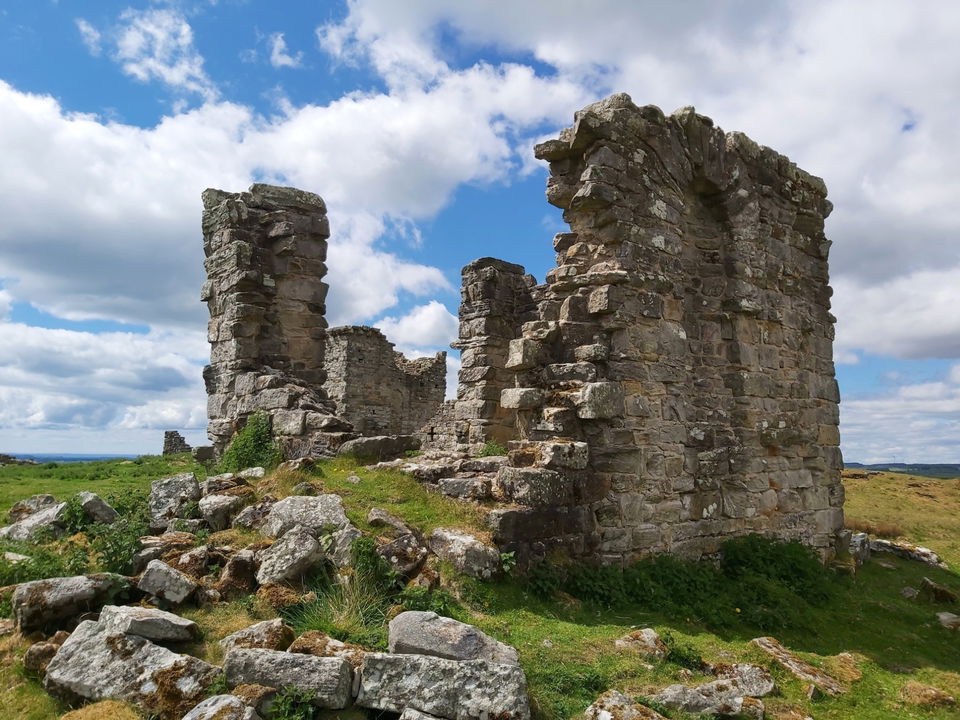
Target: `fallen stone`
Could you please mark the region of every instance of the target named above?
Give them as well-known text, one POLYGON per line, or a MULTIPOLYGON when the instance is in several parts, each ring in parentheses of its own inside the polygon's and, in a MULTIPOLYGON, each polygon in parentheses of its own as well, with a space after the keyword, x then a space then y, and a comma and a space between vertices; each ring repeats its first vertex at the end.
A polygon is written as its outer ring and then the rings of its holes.
POLYGON ((242 700, 246 705, 255 709, 263 718, 271 718, 273 703, 279 691, 275 688, 253 684, 244 684, 236 686, 231 690, 232 694, 242 700))
POLYGON ((486 660, 493 663, 520 665, 516 649, 497 640, 473 626, 432 612, 418 611, 407 611, 399 614, 389 622, 389 651, 393 653, 425 655, 456 660, 486 660))
POLYGON ((359 693, 355 703, 361 707, 400 713, 409 708, 451 720, 477 720, 491 718, 502 720, 527 720, 530 716, 525 674, 518 666, 491 663, 485 660, 459 661, 420 655, 394 655, 379 653, 367 653, 362 666, 359 693))
POLYGON ((960 595, 941 584, 934 581, 927 577, 923 577, 920 584, 919 595, 932 602, 943 604, 957 604, 960 600, 960 595))
POLYGON ((618 648, 636 651, 646 656, 657 659, 663 659, 670 651, 653 628, 645 628, 633 631, 616 640, 614 645, 618 648))
POLYGON ((256 530, 260 528, 266 520, 269 515, 271 508, 276 504, 277 500, 272 496, 268 495, 261 498, 259 502, 249 505, 241 510, 234 518, 231 526, 235 528, 251 529, 256 530))
POLYGON ((59 537, 65 532, 63 514, 67 506, 66 502, 53 505, 46 505, 11 525, 0 528, 0 538, 15 541, 33 541, 45 534, 55 537, 59 537))
POLYGON ((218 644, 228 651, 237 648, 252 649, 256 648, 274 650, 286 650, 294 640, 295 636, 293 629, 278 618, 260 622, 226 636, 218 644))
POLYGON ((945 628, 949 630, 960 631, 960 615, 948 612, 937 613, 938 622, 945 628))
POLYGON ((904 598, 910 600, 917 598, 920 592, 915 588, 906 586, 900 590, 900 595, 904 598))
POLYGON ((300 577, 323 561, 325 554, 319 542, 306 527, 296 526, 289 530, 279 539, 267 548, 257 554, 259 565, 255 578, 259 584, 276 583, 300 577))
POLYGON ((233 495, 211 494, 199 499, 199 509, 205 520, 212 530, 217 531, 230 527, 233 516, 246 504, 244 498, 233 495))
POLYGON ((346 441, 339 448, 337 454, 341 456, 350 456, 366 462, 376 462, 404 455, 407 451, 420 449, 420 439, 413 435, 397 435, 395 436, 378 436, 362 437, 346 441))
POLYGON ((401 713, 398 720, 443 720, 432 715, 415 710, 411 708, 408 708, 401 713))
POLYGON ((205 700, 191 710, 182 720, 261 720, 261 716, 252 708, 248 706, 239 698, 233 695, 216 695, 205 700))
POLYGON ((319 492, 318 486, 310 482, 301 482, 294 486, 291 491, 293 495, 300 496, 316 496, 319 492))
POLYGON ((769 655, 797 678, 803 681, 811 683, 828 695, 839 695, 845 691, 838 681, 824 672, 812 666, 796 657, 774 638, 770 637, 754 638, 751 643, 759 648, 769 655))
POLYGON ((401 534, 407 534, 413 532, 409 526, 402 520, 385 510, 375 507, 370 510, 368 514, 367 521, 372 527, 391 527, 397 530, 401 534))
POLYGON ((221 573, 215 588, 221 595, 223 599, 228 600, 252 593, 256 588, 256 556, 252 550, 245 549, 239 551, 229 558, 221 573))
POLYGON ((689 687, 678 684, 668 686, 652 697, 653 700, 670 708, 694 714, 725 715, 739 715, 743 709, 744 695, 738 692, 731 681, 723 680, 716 680, 696 687, 689 687))
POLYGON ((287 652, 313 655, 319 657, 335 657, 343 659, 350 663, 353 668, 359 669, 367 652, 358 646, 343 642, 330 637, 321 631, 307 631, 293 641, 287 652))
POLYGON ((263 478, 266 474, 265 468, 257 466, 245 469, 237 473, 238 476, 246 480, 263 478))
POLYGON ((151 560, 138 583, 138 588, 149 595, 174 605, 179 605, 188 599, 197 588, 197 584, 186 575, 160 560, 151 560))
POLYGON ((110 524, 114 522, 119 515, 115 509, 99 496, 93 492, 85 491, 80 491, 76 496, 84 512, 91 521, 103 524, 110 524))
POLYGON ((26 670, 39 675, 43 675, 46 671, 48 665, 59 649, 60 645, 47 641, 41 641, 31 645, 24 654, 22 660, 23 665, 26 670))
POLYGON ((61 623, 68 623, 84 612, 96 611, 130 589, 128 581, 123 576, 107 573, 32 581, 18 585, 12 596, 13 615, 17 628, 23 632, 61 623))
POLYGON ((63 644, 47 667, 44 686, 51 694, 67 702, 82 700, 122 700, 164 720, 178 720, 199 702, 219 674, 219 669, 193 657, 175 653, 139 636, 111 632, 101 622, 83 621, 63 644))
POLYGON ((15 503, 8 512, 8 520, 12 525, 43 509, 60 505, 59 501, 52 495, 47 494, 37 494, 15 503))
POLYGON ((731 680, 735 682, 738 692, 744 696, 759 698, 771 694, 777 689, 771 674, 767 669, 761 666, 747 663, 724 664, 712 665, 712 674, 721 679, 731 680))
POLYGON ((101 611, 99 621, 107 632, 137 635, 156 642, 182 642, 191 640, 199 635, 199 629, 195 622, 172 613, 153 608, 107 605, 101 611))
POLYGON ((473 536, 455 529, 437 528, 431 533, 428 543, 431 550, 441 559, 451 563, 458 572, 474 577, 489 578, 500 571, 500 555, 496 549, 485 544, 473 536))
POLYGON ((870 539, 870 552, 888 552, 903 558, 947 569, 947 566, 933 550, 903 541, 894 541, 882 539, 870 539))
POLYGON ((157 548, 161 549, 164 553, 178 551, 185 551, 195 546, 197 542, 197 537, 192 533, 184 531, 168 530, 161 535, 151 536, 144 536, 139 539, 142 548, 147 549, 157 548))
POLYGON ((187 506, 194 502, 199 501, 201 497, 199 485, 194 473, 184 473, 160 479, 151 483, 151 490, 148 503, 148 508, 152 529, 166 529, 174 519, 181 517, 187 506))
POLYGON ((849 545, 849 552, 856 566, 861 566, 870 559, 870 541, 869 536, 865 533, 854 533, 851 537, 849 545))
POLYGON ((313 693, 312 703, 318 707, 330 709, 342 709, 348 705, 351 697, 352 673, 350 664, 340 658, 318 657, 310 655, 262 649, 234 649, 227 653, 224 663, 224 670, 228 685, 232 687, 244 684, 257 684, 277 688, 293 687, 313 693))
POLYGON ((13 565, 15 565, 27 561, 31 559, 29 556, 18 553, 10 552, 3 552, 3 560, 13 565))
POLYGON ((592 704, 588 707, 584 714, 585 720, 666 720, 663 716, 650 708, 635 702, 618 691, 610 690, 603 694, 592 704))
POLYGON ((353 562, 353 554, 352 549, 354 541, 362 537, 362 533, 351 522, 346 524, 330 534, 330 546, 327 552, 327 556, 334 566, 341 569, 352 566, 353 562))
POLYGON ((378 553, 398 575, 404 578, 410 578, 417 574, 429 554, 428 550, 414 534, 406 532, 385 545, 378 547, 378 553))
POLYGON ((208 476, 206 480, 199 483, 200 492, 203 497, 236 487, 242 482, 232 473, 225 473, 217 475, 208 476))
POLYGON ((323 532, 331 527, 339 528, 349 524, 341 499, 338 495, 327 494, 318 496, 293 496, 285 498, 273 504, 259 530, 264 536, 280 537, 293 527, 300 525, 316 533, 323 532))

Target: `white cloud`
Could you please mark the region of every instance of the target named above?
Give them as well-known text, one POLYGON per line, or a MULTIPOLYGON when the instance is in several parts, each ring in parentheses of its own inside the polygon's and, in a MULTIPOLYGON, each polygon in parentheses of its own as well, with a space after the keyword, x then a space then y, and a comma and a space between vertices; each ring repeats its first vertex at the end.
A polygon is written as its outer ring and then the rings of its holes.
POLYGON ((115 58, 121 65, 124 72, 142 82, 158 80, 178 91, 197 94, 208 101, 218 97, 218 91, 204 70, 204 59, 194 46, 193 31, 188 21, 180 12, 171 8, 156 8, 144 10, 127 9, 120 15, 116 41, 115 58))
POLYGON ((270 47, 270 63, 275 68, 296 68, 301 67, 302 63, 303 53, 298 51, 294 56, 289 54, 286 42, 283 33, 278 32, 272 34, 269 39, 270 47))
POLYGON ((422 348, 429 347, 438 347, 445 348, 456 339, 459 325, 457 317, 451 314, 444 305, 437 301, 432 301, 426 304, 415 307, 402 317, 386 317, 374 324, 382 330, 389 340, 399 345, 422 348))
POLYGON ((3 322, 9 319, 12 305, 13 299, 10 293, 0 287, 0 322, 3 322))
POLYGON ((102 37, 100 32, 90 23, 86 20, 82 18, 76 18, 75 23, 80 34, 81 39, 91 55, 98 56, 102 52, 101 41, 102 37))

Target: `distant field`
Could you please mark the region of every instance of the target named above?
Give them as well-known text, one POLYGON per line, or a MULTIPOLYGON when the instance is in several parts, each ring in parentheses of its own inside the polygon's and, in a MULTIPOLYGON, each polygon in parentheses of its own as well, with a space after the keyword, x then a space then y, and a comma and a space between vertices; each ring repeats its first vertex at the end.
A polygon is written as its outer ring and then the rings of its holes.
POLYGON ((960 478, 960 464, 915 464, 895 463, 866 465, 859 463, 845 463, 845 468, 854 470, 859 469, 917 475, 927 477, 950 479, 951 478, 960 478))
POLYGON ((149 491, 150 482, 173 472, 194 471, 205 477, 205 470, 187 455, 173 457, 145 456, 132 460, 116 459, 107 461, 74 463, 47 463, 40 465, 7 465, 0 467, 0 514, 5 514, 6 509, 17 501, 38 493, 48 493, 63 501, 79 491, 88 490, 106 496, 133 490, 149 491))

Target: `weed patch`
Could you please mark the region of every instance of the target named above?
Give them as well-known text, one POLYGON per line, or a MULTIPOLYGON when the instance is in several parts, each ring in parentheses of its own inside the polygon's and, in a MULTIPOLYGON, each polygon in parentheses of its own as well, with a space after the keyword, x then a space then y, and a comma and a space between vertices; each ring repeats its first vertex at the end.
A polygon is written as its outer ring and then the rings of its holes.
POLYGON ((272 437, 271 418, 265 413, 260 412, 250 416, 242 429, 236 433, 224 453, 220 463, 220 471, 225 472, 237 472, 246 468, 258 466, 269 469, 278 465, 282 459, 280 451, 272 437))

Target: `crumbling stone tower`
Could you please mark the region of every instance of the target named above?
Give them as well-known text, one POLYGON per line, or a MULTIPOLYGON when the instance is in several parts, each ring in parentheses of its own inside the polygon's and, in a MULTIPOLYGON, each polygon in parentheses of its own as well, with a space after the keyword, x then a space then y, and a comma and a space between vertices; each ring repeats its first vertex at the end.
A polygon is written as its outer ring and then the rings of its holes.
MULTIPOLYGON (((509 465, 498 471, 493 495, 511 506, 491 513, 494 535, 500 547, 535 559, 557 546, 573 554, 619 563, 656 550, 695 556, 716 552, 725 537, 754 531, 801 540, 829 555, 843 536, 837 390, 832 359, 833 332, 824 220, 831 210, 823 181, 798 169, 790 160, 738 133, 725 133, 688 107, 666 117, 656 106, 638 107, 620 93, 576 113, 576 125, 535 149, 538 157, 551 163, 547 199, 562 210, 571 230, 554 238, 558 266, 548 273, 545 285, 529 290, 537 298, 536 311, 509 343, 507 360, 500 366, 503 335, 481 336, 463 365, 483 356, 491 369, 461 373, 459 397, 490 399, 488 389, 505 384, 496 407, 481 407, 487 418, 515 418, 509 465)), ((461 337, 488 319, 461 308, 461 337)))

